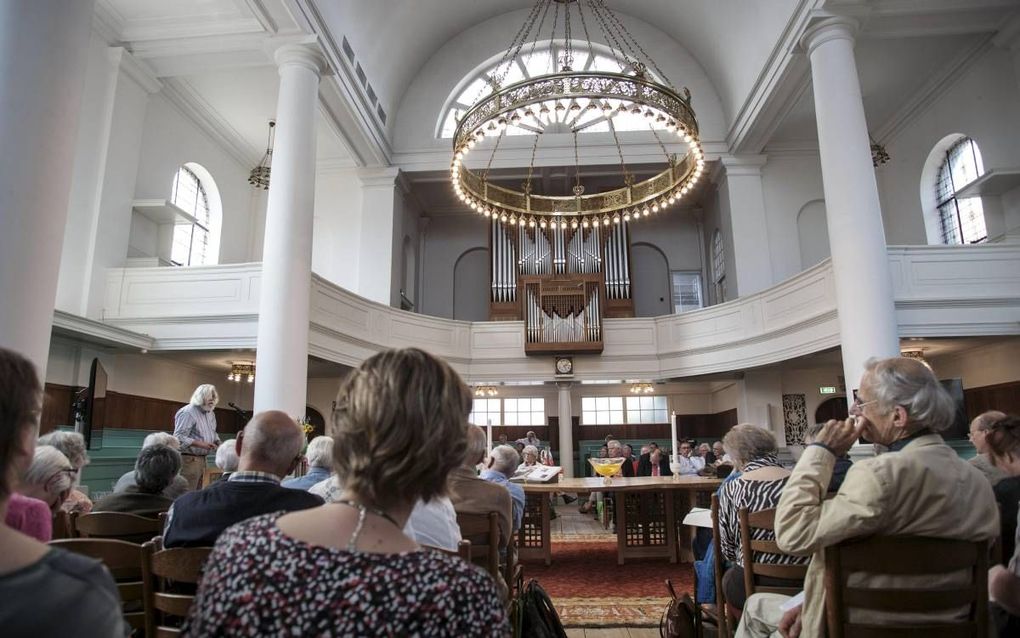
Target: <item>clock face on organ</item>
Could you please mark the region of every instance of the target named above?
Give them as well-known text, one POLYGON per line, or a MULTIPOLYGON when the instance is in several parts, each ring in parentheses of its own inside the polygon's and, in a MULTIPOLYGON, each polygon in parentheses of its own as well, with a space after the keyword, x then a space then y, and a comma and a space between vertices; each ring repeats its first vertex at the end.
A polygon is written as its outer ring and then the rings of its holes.
POLYGON ((557 374, 565 375, 572 374, 573 368, 572 359, 569 357, 557 357, 555 364, 557 374))

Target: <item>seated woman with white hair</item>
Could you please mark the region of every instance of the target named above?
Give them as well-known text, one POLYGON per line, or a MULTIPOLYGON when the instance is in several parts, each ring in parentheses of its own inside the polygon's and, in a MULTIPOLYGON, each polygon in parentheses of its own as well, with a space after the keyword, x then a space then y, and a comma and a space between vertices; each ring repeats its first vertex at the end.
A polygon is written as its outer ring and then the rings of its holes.
POLYGON ((38 446, 35 450, 31 463, 21 478, 17 492, 13 494, 5 516, 6 524, 43 542, 47 542, 52 538, 53 516, 59 510, 73 487, 75 470, 69 460, 58 450, 51 446, 38 446))
POLYGON ((539 452, 538 448, 532 445, 526 445, 521 453, 522 461, 518 467, 518 469, 534 466, 539 463, 539 452))
POLYGON ((73 466, 75 470, 73 488, 60 508, 67 512, 89 513, 92 509, 93 503, 85 493, 78 489, 83 468, 90 462, 84 437, 81 433, 55 430, 39 437, 38 446, 52 446, 61 452, 73 466))
POLYGON ((219 480, 225 480, 229 478, 229 475, 238 470, 239 462, 239 457, 237 451, 237 441, 234 437, 221 443, 218 447, 215 454, 215 464, 223 473, 219 480))
POLYGON ((401 532, 417 500, 429 501, 445 493, 448 473, 463 462, 467 448, 467 418, 472 406, 472 392, 448 364, 418 349, 411 348, 374 354, 346 377, 340 389, 333 417, 333 466, 345 488, 339 501, 303 511, 260 515, 227 529, 216 542, 182 633, 188 635, 276 636, 329 633, 337 635, 509 636, 509 622, 493 578, 457 557, 425 550, 401 532))
POLYGON ((293 489, 308 490, 321 481, 329 477, 332 473, 333 439, 328 436, 317 436, 308 444, 305 456, 309 467, 308 472, 303 476, 284 480, 280 485, 293 489))
MULTIPOLYGON (((171 448, 179 452, 179 440, 168 432, 153 432, 145 437, 139 455, 147 448, 157 445, 163 445, 171 448)), ((161 495, 169 499, 174 500, 188 491, 188 481, 178 473, 170 484, 162 491, 161 495)), ((113 493, 124 493, 136 487, 135 468, 123 474, 113 486, 113 493)))

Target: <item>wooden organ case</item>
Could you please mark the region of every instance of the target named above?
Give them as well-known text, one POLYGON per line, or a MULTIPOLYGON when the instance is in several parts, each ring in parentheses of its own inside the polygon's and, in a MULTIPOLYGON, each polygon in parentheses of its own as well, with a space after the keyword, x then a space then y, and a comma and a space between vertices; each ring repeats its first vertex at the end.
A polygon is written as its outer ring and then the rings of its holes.
POLYGON ((491 273, 490 320, 524 320, 525 354, 576 353, 600 353, 603 349, 603 318, 632 317, 634 313, 632 296, 629 227, 626 221, 605 225, 594 224, 587 228, 569 223, 551 223, 540 226, 508 225, 493 218, 490 228, 491 273))

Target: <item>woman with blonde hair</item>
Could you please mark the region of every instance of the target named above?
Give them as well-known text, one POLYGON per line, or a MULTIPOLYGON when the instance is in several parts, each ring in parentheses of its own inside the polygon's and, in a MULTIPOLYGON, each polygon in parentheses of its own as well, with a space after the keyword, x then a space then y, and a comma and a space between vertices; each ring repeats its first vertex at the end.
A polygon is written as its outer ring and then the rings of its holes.
POLYGON ((401 531, 419 498, 427 502, 446 493, 447 474, 462 463, 467 451, 467 421, 473 394, 448 364, 418 349, 385 351, 368 359, 342 382, 333 416, 333 467, 344 491, 338 501, 305 511, 262 515, 229 528, 216 543, 184 630, 185 635, 338 635, 507 636, 508 621, 493 578, 458 558, 422 549, 401 531))

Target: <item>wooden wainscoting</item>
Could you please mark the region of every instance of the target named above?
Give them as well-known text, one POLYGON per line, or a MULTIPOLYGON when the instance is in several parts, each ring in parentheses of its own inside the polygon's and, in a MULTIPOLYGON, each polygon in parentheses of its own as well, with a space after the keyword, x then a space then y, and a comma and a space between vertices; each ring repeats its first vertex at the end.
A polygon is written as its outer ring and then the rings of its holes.
POLYGON ((996 410, 1010 414, 1020 414, 1020 381, 1011 382, 967 389, 964 390, 964 396, 968 418, 972 419, 982 413, 991 410, 996 410))
MULTIPOLYGON (((108 391, 106 400, 104 429, 133 429, 173 431, 174 415, 188 400, 175 401, 108 391)), ((81 388, 56 384, 46 383, 40 432, 44 434, 59 426, 73 424, 73 398, 81 388)), ((237 433, 245 424, 236 412, 229 408, 216 408, 217 430, 220 436, 237 433)))

